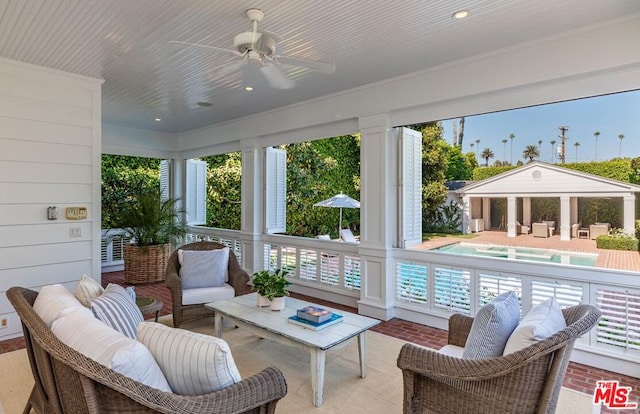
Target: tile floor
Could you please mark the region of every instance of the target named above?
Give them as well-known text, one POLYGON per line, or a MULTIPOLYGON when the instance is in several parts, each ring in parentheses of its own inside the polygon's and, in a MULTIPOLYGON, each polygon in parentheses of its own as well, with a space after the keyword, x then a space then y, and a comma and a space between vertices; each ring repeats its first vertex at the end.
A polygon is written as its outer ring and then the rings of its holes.
MULTIPOLYGON (((569 366, 563 384, 566 387, 583 393, 592 394, 597 380, 609 380, 616 379, 623 385, 632 387, 631 395, 634 401, 640 401, 640 378, 626 376, 572 362, 569 366)), ((404 340, 413 342, 436 350, 446 344, 447 338, 446 331, 394 318, 384 322, 373 328, 374 331, 404 340)), ((136 285, 137 295, 154 297, 163 301, 163 307, 160 313, 164 315, 171 313, 171 301, 168 289, 161 282, 147 285, 136 285)), ((24 342, 22 338, 0 341, 0 353, 24 348, 24 342)), ((125 286, 123 272, 103 273, 102 283, 105 287, 107 283, 117 283, 125 286)), ((353 312, 355 309, 305 296, 295 295, 297 297, 317 303, 353 312)), ((251 287, 247 286, 247 293, 251 292, 251 287)), ((153 318, 155 315, 146 315, 147 318, 153 318)), ((603 413, 610 412, 604 409, 603 413)), ((622 412, 619 410, 611 412, 622 412)))

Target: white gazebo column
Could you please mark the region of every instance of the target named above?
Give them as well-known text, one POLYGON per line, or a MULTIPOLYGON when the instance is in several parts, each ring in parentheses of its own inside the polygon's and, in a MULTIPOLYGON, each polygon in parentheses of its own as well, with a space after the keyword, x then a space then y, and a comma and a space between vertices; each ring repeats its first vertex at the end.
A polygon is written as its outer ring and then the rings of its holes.
POLYGON ((560 218, 559 216, 560 240, 563 241, 568 241, 571 239, 570 206, 570 196, 561 196, 560 199, 560 218))
POLYGON ((489 197, 483 197, 482 200, 482 216, 484 223, 484 229, 487 230, 491 230, 491 198, 489 197))
POLYGON ((516 197, 510 195, 507 199, 507 237, 517 237, 516 230, 517 206, 516 197))
POLYGON ((570 224, 572 225, 576 223, 578 223, 579 219, 578 214, 578 197, 571 197, 570 200, 570 224))
POLYGON ((632 193, 623 197, 623 223, 624 229, 627 233, 635 235, 635 195, 636 194, 632 193))
POLYGON ((462 207, 462 230, 463 234, 469 234, 471 231, 470 227, 471 217, 471 198, 468 196, 464 196, 462 199, 463 204, 462 207))
POLYGON ((522 224, 526 226, 531 226, 531 197, 523 197, 523 213, 522 220, 523 220, 522 224))
POLYGON ((241 145, 242 178, 241 183, 241 226, 240 237, 242 245, 242 267, 250 274, 263 268, 263 244, 260 240, 264 225, 263 221, 264 213, 263 187, 264 177, 264 149, 258 145, 256 138, 242 140, 241 145))
POLYGON ((361 236, 359 250, 361 261, 361 291, 358 306, 359 313, 380 319, 387 320, 393 317, 394 273, 392 251, 395 232, 397 197, 397 146, 391 130, 389 115, 385 113, 359 118, 359 128, 361 135, 361 236))

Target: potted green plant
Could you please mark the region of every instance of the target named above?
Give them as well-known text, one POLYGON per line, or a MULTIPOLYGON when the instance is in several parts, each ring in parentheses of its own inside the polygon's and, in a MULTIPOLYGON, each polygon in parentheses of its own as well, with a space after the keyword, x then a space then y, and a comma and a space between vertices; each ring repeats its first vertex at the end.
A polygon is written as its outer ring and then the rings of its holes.
POLYGON ((131 240, 130 244, 124 246, 125 278, 126 283, 150 283, 164 280, 167 262, 171 252, 171 245, 179 238, 186 234, 187 229, 180 219, 180 210, 176 208, 178 199, 174 198, 163 199, 161 189, 155 189, 141 192, 123 201, 121 211, 111 219, 110 227, 121 229, 127 237, 131 240))
POLYGON ((274 271, 265 270, 255 273, 253 276, 253 280, 254 286, 258 292, 258 306, 266 306, 265 302, 261 302, 260 295, 267 299, 271 310, 280 310, 284 309, 284 297, 289 296, 289 292, 286 288, 292 284, 286 278, 288 271, 281 269, 277 269, 274 271))

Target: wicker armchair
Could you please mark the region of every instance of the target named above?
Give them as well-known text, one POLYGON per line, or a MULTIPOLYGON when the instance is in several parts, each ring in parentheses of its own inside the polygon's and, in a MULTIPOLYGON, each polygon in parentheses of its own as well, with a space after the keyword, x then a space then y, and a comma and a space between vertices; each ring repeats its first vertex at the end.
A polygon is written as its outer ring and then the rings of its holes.
MULTIPOLYGON (((204 307, 204 303, 200 304, 195 304, 183 305, 182 301, 183 293, 182 284, 179 272, 180 267, 176 249, 169 258, 165 275, 165 284, 171 292, 172 302, 173 324, 176 328, 183 324, 199 319, 215 316, 214 312, 204 307)), ((230 250, 229 257, 229 284, 235 289, 235 296, 243 295, 250 278, 247 272, 242 269, 234 253, 230 250)), ((187 250, 210 250, 221 249, 227 246, 214 242, 200 241, 181 246, 180 249, 187 250)))
POLYGON ((26 347, 35 383, 23 413, 29 413, 32 408, 40 414, 50 414, 71 413, 75 414, 94 413, 245 413, 274 413, 278 401, 287 394, 287 386, 283 374, 276 367, 270 367, 233 385, 212 393, 198 396, 182 396, 161 391, 144 385, 118 373, 86 357, 58 340, 32 307, 38 293, 24 288, 12 287, 7 291, 7 295, 22 321, 26 347))
MULTIPOLYGON (((404 413, 485 413, 489 414, 506 413, 522 414, 531 413, 555 413, 560 390, 575 340, 595 326, 600 318, 600 311, 592 305, 578 305, 562 310, 568 327, 542 341, 509 355, 479 360, 463 359, 445 355, 436 351, 406 343, 401 350, 397 362, 398 367, 402 369, 404 384, 404 413)), ((464 347, 474 318, 457 314, 450 317, 448 344, 464 347)))

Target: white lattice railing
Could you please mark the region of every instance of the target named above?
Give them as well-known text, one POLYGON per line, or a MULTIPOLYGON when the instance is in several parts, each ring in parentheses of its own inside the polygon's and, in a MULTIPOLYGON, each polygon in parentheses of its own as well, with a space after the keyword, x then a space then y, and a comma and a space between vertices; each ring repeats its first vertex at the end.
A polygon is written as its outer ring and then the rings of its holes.
POLYGON ((350 296, 359 297, 361 284, 361 263, 357 244, 297 237, 283 236, 265 236, 263 247, 263 268, 273 270, 280 268, 287 270, 294 281, 301 285, 336 292, 350 296))
POLYGON ((242 243, 240 239, 240 232, 236 230, 230 230, 206 227, 198 226, 189 226, 187 234, 184 239, 184 244, 199 241, 214 241, 229 247, 234 253, 237 258, 240 265, 243 266, 243 252, 242 243))
POLYGON ((481 306, 499 294, 512 290, 518 294, 521 302, 522 314, 526 314, 530 309, 548 298, 555 297, 562 308, 582 303, 589 303, 599 307, 603 316, 597 327, 578 341, 578 346, 593 352, 640 363, 640 276, 636 273, 607 269, 499 260, 488 258, 470 258, 433 252, 401 250, 395 250, 395 306, 401 308, 447 319, 453 311, 473 316, 481 306))
POLYGON ((111 229, 107 230, 103 229, 101 232, 101 266, 104 271, 108 271, 121 270, 124 265, 124 253, 123 248, 130 240, 129 238, 124 236, 123 232, 119 229, 111 229))

